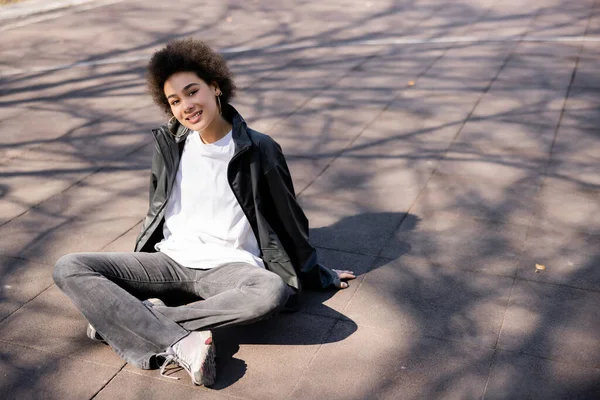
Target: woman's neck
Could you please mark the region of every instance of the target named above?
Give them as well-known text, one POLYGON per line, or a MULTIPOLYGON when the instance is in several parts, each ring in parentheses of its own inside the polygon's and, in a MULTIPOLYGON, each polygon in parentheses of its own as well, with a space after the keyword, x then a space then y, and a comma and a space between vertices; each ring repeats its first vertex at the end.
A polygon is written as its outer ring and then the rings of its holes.
POLYGON ((203 131, 199 132, 201 140, 205 143, 213 143, 221 139, 232 129, 232 125, 219 114, 212 123, 208 126, 203 131))

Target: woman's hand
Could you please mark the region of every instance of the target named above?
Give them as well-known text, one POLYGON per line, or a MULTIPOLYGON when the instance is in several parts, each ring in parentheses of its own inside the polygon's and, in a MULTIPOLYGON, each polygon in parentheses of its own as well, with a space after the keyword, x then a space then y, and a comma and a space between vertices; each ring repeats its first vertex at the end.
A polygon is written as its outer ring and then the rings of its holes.
POLYGON ((335 284, 338 289, 344 289, 350 286, 349 285, 347 281, 347 280, 351 280, 356 278, 353 271, 345 270, 332 269, 332 271, 336 273, 337 277, 336 281, 335 279, 335 284))

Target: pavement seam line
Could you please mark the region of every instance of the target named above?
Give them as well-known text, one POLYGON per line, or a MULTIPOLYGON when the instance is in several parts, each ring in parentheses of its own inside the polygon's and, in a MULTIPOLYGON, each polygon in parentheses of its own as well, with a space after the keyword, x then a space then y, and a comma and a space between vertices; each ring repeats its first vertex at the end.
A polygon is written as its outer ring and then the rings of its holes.
MULTIPOLYGON (((340 158, 377 119, 382 114, 395 102, 400 95, 396 95, 369 121, 367 123, 355 136, 348 141, 344 147, 333 155, 332 158, 314 178, 301 190, 297 193, 297 197, 299 197, 315 182, 325 173, 336 160, 340 158)), ((351 75, 364 64, 376 57, 385 51, 385 49, 381 49, 375 52, 348 70, 346 74, 345 74, 329 86, 323 89, 316 95, 313 98, 317 97, 328 89, 334 86, 343 79, 351 75)), ((444 7, 441 6, 436 9, 424 19, 419 21, 418 23, 410 27, 410 29, 414 29, 420 26, 425 21, 433 16, 444 7)), ((434 57, 432 63, 426 68, 418 74, 416 80, 429 70, 437 61, 443 57, 443 55, 438 57, 434 57)), ((398 90, 401 92, 407 88, 398 90)))
MULTIPOLYGON (((430 173, 428 178, 422 186, 418 194, 408 208, 398 223, 377 253, 376 258, 370 269, 366 272, 364 277, 357 288, 342 310, 342 312, 345 312, 361 288, 367 280, 369 272, 371 272, 378 259, 382 258, 381 254, 409 214, 412 209, 424 191, 429 181, 436 171, 440 161, 445 155, 450 147, 457 137, 481 99, 487 90, 492 84, 491 82, 488 87, 480 96, 473 107, 471 111, 460 126, 458 132, 451 141, 443 156, 439 159, 437 164, 430 173)), ((430 64, 419 73, 415 79, 417 81, 434 67, 453 47, 451 46, 444 49, 443 53, 432 60, 430 64)), ((470 24, 463 30, 468 31, 472 25, 484 18, 500 0, 496 0, 488 9, 480 15, 470 24)), ((361 131, 354 141, 375 122, 375 118, 361 131)), ((376 116, 379 116, 395 102, 399 96, 398 94, 385 108, 382 112, 376 116)), ((503 64, 498 73, 498 75, 504 66, 503 64)), ((404 88, 400 93, 408 88, 404 88)))
MULTIPOLYGON (((303 369, 302 373, 296 382, 296 383, 292 388, 285 398, 289 399, 304 378, 308 372, 309 367, 310 367, 325 343, 321 343, 316 350, 304 369, 303 369)), ((333 333, 335 327, 343 321, 338 318, 332 325, 330 329, 323 335, 323 342, 333 333)))
MULTIPOLYGON (((508 299, 502 317, 501 323, 494 346, 495 352, 491 359, 488 374, 481 398, 484 399, 492 376, 493 368, 496 362, 496 356, 497 352, 500 348, 500 340, 506 319, 507 314, 509 309, 517 281, 520 281, 519 274, 521 267, 521 261, 526 249, 526 244, 532 229, 535 214, 535 210, 530 219, 529 225, 526 232, 522 247, 521 252, 511 287, 509 292, 508 299)), ((583 50, 583 42, 580 47, 565 96, 558 121, 554 132, 552 144, 551 144, 545 170, 542 173, 542 178, 538 186, 534 198, 535 202, 543 186, 547 171, 558 132, 564 113, 568 98, 575 76, 580 57, 583 50)), ((584 37, 587 34, 594 8, 597 0, 594 0, 588 16, 588 19, 584 33, 584 37)), ((529 26, 537 19, 540 14, 539 9, 529 26)), ((515 53, 513 49, 511 56, 515 53)), ((520 44, 520 42, 515 48, 520 44)))
POLYGON ((41 295, 47 291, 53 286, 55 285, 53 281, 52 283, 42 290, 37 294, 33 297, 21 305, 16 309, 4 317, 0 319, 0 323, 2 323, 31 302, 41 295))
MULTIPOLYGON (((28 209, 14 216, 8 220, 0 224, 0 228, 4 226, 18 218, 39 207, 43 204, 65 193, 74 187, 81 185, 81 183, 90 177, 99 173, 105 170, 110 170, 111 167, 107 165, 102 165, 104 166, 99 166, 94 170, 91 173, 87 174, 74 182, 65 188, 33 205, 28 209)), ((142 149, 152 143, 151 140, 120 156, 123 158, 127 157, 142 149)), ((39 237, 46 236, 43 235, 39 237)))
POLYGON ((32 15, 29 17, 23 17, 23 21, 1 26, 0 27, 0 32, 2 32, 13 29, 27 26, 33 24, 59 18, 65 16, 87 11, 97 8, 111 5, 123 2, 125 0, 106 0, 99 4, 90 4, 86 3, 75 6, 71 9, 67 7, 50 11, 44 13, 40 13, 38 17, 32 15))
MULTIPOLYGON (((107 368, 117 368, 117 366, 100 363, 87 359, 65 355, 64 352, 59 352, 49 351, 41 348, 35 347, 28 345, 3 339, 0 338, 0 343, 3 343, 18 346, 27 349, 44 353, 59 356, 60 358, 72 360, 91 364, 107 368)), ((126 365, 125 361, 122 362, 126 365)))
MULTIPOLYGON (((125 373, 131 374, 143 377, 148 379, 155 380, 168 384, 174 385, 176 386, 190 388, 199 392, 197 393, 216 393, 216 390, 208 387, 200 386, 191 386, 187 384, 185 380, 179 380, 163 378, 155 375, 151 376, 141 372, 137 369, 130 369, 124 370, 124 374, 125 373)), ((228 398, 243 400, 249 400, 248 398, 239 396, 229 393, 217 393, 221 396, 230 397, 228 398)), ((154 371, 159 372, 157 368, 156 370, 151 370, 154 371)))
POLYGON ((130 232, 139 224, 144 221, 145 218, 141 218, 141 219, 137 221, 134 225, 129 228, 124 232, 108 243, 100 248, 98 251, 101 252, 112 244, 116 242, 118 240, 123 237, 130 232))
POLYGON ((125 367, 127 365, 126 363, 121 366, 121 367, 114 375, 101 386, 99 390, 94 393, 90 399, 91 400, 97 397, 97 395, 111 383, 116 377, 125 367))
MULTIPOLYGON (((269 51, 302 50, 317 48, 335 48, 351 46, 398 46, 403 45, 407 46, 437 44, 470 44, 475 45, 493 43, 527 42, 542 43, 600 42, 600 37, 565 36, 553 37, 531 37, 521 38, 517 36, 509 36, 507 37, 458 37, 436 38, 409 38, 347 41, 342 43, 336 43, 324 42, 311 45, 300 46, 284 45, 277 45, 270 47, 224 48, 218 51, 224 55, 260 52, 268 53, 269 51)), ((0 72, 0 78, 18 75, 59 71, 67 69, 108 65, 134 63, 150 59, 151 54, 103 58, 95 61, 77 61, 72 63, 26 69, 17 69, 10 71, 0 72)))

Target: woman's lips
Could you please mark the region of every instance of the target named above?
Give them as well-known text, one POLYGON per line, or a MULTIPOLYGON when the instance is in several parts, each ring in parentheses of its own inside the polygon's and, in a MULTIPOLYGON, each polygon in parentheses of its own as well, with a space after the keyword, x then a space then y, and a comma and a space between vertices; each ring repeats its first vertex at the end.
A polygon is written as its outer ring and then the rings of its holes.
POLYGON ((196 112, 187 118, 186 118, 190 123, 194 124, 200 121, 203 111, 201 110, 196 112))

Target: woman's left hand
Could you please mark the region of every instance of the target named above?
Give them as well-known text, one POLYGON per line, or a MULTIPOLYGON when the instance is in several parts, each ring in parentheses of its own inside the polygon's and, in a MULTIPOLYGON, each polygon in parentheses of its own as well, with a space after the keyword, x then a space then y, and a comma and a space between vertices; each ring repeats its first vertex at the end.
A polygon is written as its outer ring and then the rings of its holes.
POLYGON ((335 284, 337 288, 342 289, 349 287, 347 280, 351 280, 356 278, 353 271, 333 269, 331 270, 337 274, 337 279, 335 280, 335 284))

